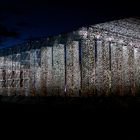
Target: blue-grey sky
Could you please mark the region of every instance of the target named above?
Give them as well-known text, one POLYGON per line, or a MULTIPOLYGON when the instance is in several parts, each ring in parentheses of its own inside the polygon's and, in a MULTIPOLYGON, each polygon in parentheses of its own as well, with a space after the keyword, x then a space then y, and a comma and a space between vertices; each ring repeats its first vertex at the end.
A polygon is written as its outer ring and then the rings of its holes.
POLYGON ((135 16, 139 16, 139 8, 137 3, 131 2, 122 3, 122 1, 113 1, 107 2, 99 0, 98 1, 94 0, 95 1, 83 0, 79 1, 73 0, 69 1, 55 0, 45 0, 47 1, 41 0, 1 0, 0 3, 0 47, 5 47, 13 45, 21 42, 29 38, 39 37, 53 35, 64 32, 67 32, 82 26, 86 26, 90 25, 111 20, 118 19, 125 17, 135 16))

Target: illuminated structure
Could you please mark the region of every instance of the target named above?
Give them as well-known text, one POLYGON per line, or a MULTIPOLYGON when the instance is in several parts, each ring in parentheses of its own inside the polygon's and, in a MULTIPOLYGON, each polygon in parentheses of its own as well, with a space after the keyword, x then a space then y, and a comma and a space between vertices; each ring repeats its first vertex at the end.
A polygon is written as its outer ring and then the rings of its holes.
POLYGON ((6 96, 15 95, 36 96, 34 95, 47 96, 91 96, 96 94, 99 95, 103 94, 106 95, 113 94, 122 95, 126 94, 135 95, 140 92, 140 19, 129 18, 129 19, 118 20, 99 24, 87 27, 84 27, 70 33, 58 35, 53 37, 43 38, 35 40, 30 40, 22 44, 8 48, 0 49, 0 94, 6 96))

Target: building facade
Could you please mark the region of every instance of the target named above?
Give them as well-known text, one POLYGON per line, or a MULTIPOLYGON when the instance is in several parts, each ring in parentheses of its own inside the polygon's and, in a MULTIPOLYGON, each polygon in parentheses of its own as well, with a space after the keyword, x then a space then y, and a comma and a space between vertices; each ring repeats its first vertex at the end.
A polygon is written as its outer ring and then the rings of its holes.
POLYGON ((109 95, 113 94, 122 96, 127 94, 130 95, 135 95, 139 94, 140 90, 140 19, 130 18, 128 19, 123 19, 81 28, 70 33, 62 34, 56 36, 26 41, 25 43, 7 48, 0 49, 0 94, 4 96, 22 95, 29 96, 34 96, 38 95, 43 96, 70 96, 74 97, 81 96, 105 95, 109 95))

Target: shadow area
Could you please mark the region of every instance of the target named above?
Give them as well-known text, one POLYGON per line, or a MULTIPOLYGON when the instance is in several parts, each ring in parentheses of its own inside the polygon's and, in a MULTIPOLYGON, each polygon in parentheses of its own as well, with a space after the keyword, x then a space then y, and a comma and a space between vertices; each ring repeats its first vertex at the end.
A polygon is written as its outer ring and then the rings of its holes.
POLYGON ((32 97, 20 96, 0 96, 0 107, 1 111, 13 111, 20 112, 24 111, 29 112, 39 112, 58 111, 63 111, 70 112, 68 111, 85 112, 125 112, 136 111, 140 109, 140 97, 138 96, 117 96, 111 95, 113 96, 102 96, 82 97, 58 97, 60 96, 48 97, 36 96, 32 97))

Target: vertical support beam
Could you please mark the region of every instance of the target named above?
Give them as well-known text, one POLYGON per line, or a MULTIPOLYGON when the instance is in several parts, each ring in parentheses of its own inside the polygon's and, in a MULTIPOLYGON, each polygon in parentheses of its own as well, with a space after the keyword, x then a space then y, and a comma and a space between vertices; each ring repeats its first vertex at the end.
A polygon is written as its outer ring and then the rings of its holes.
POLYGON ((123 90, 122 92, 123 85, 123 81, 122 83, 123 77, 122 71, 123 59, 123 49, 122 45, 117 44, 115 43, 111 43, 111 73, 112 79, 111 90, 114 95, 123 95, 123 90))
POLYGON ((46 96, 47 92, 46 87, 46 60, 47 62, 46 58, 47 58, 46 54, 46 50, 48 50, 44 47, 42 47, 41 50, 41 94, 42 96, 46 96))
POLYGON ((30 73, 29 69, 23 69, 23 88, 24 94, 25 96, 29 96, 30 94, 30 80, 29 75, 30 77, 30 73))
POLYGON ((95 79, 95 83, 97 91, 97 94, 100 95, 101 95, 103 91, 102 90, 102 85, 103 87, 102 82, 103 69, 102 66, 102 44, 101 40, 97 40, 96 42, 97 48, 96 46, 97 51, 96 49, 97 53, 96 60, 96 73, 95 71, 96 74, 95 79))
POLYGON ((123 80, 124 90, 124 94, 134 95, 135 93, 134 77, 134 51, 132 46, 123 46, 123 80))
POLYGON ((134 62, 135 66, 135 91, 136 95, 139 95, 140 93, 140 47, 136 47, 138 48, 134 48, 134 58, 135 64, 134 62))
POLYGON ((64 95, 65 87, 65 62, 64 45, 62 44, 55 44, 53 47, 53 94, 56 95, 64 95))
POLYGON ((129 59, 129 47, 125 45, 123 47, 123 92, 125 95, 130 94, 130 86, 129 71, 129 61, 128 63, 129 59))
POLYGON ((8 56, 7 65, 7 81, 8 95, 10 96, 12 92, 12 85, 11 87, 12 81, 12 49, 10 48, 7 50, 9 51, 8 54, 7 58, 8 56))
POLYGON ((97 40, 97 55, 96 70, 96 83, 97 91, 98 95, 106 95, 110 94, 110 88, 111 76, 110 67, 109 52, 109 42, 108 42, 101 40, 97 40))
POLYGON ((134 96, 135 94, 135 80, 134 76, 135 72, 135 67, 134 54, 134 48, 132 45, 128 47, 129 51, 129 57, 128 61, 129 69, 129 73, 130 87, 130 94, 134 96))
POLYGON ((1 50, 0 63, 0 95, 3 95, 4 93, 4 89, 3 85, 4 81, 3 77, 4 63, 4 56, 1 55, 3 55, 3 51, 1 50))
POLYGON ((2 80, 2 89, 3 93, 2 91, 3 95, 6 95, 6 91, 7 93, 6 88, 6 70, 4 68, 2 71, 3 82, 2 80))
POLYGON ((9 66, 8 57, 8 51, 6 48, 5 52, 4 61, 5 68, 4 66, 4 73, 2 74, 6 75, 4 77, 4 84, 5 82, 4 86, 5 88, 4 95, 9 96, 10 92, 9 94, 8 81, 9 76, 8 78, 9 67, 8 64, 9 66))
POLYGON ((36 67, 35 70, 35 93, 36 95, 40 95, 41 93, 41 67, 36 67))
POLYGON ((30 51, 30 94, 31 96, 35 96, 35 51, 36 50, 32 49, 30 51))
POLYGON ((35 70, 34 68, 35 72, 35 94, 41 95, 39 94, 41 94, 41 50, 39 49, 35 49, 35 62, 34 60, 35 64, 35 68, 34 66, 35 70))
POLYGON ((21 75, 20 71, 21 73, 20 68, 20 51, 17 47, 17 51, 15 55, 16 55, 16 60, 15 61, 16 65, 15 76, 15 85, 16 91, 16 95, 22 95, 22 91, 20 85, 20 81, 21 75))
POLYGON ((46 53, 46 82, 47 94, 48 96, 52 96, 53 94, 53 66, 52 68, 53 61, 52 63, 53 59, 53 56, 52 47, 47 47, 46 50, 47 48, 46 53))
POLYGON ((128 48, 125 44, 123 47, 123 94, 125 94, 125 95, 130 92, 129 87, 129 79, 128 66, 128 56, 129 58, 128 53, 128 48))
POLYGON ((77 41, 71 41, 67 43, 66 48, 66 91, 68 96, 79 96, 80 86, 81 79, 80 72, 79 57, 79 42, 77 41))
POLYGON ((24 51, 22 52, 21 50, 21 62, 20 77, 20 87, 22 88, 23 92, 23 93, 25 96, 29 96, 30 94, 30 51, 24 51))
POLYGON ((52 89, 53 83, 53 78, 52 74, 53 76, 52 71, 53 73, 52 68, 52 47, 48 46, 47 47, 43 47, 41 50, 41 67, 42 71, 41 78, 42 76, 41 80, 42 78, 41 84, 42 88, 41 88, 43 93, 44 93, 43 95, 51 96, 53 93, 52 94, 53 90, 52 92, 53 87, 52 89))
POLYGON ((82 40, 81 45, 82 48, 81 49, 82 55, 81 53, 82 59, 82 95, 84 96, 91 95, 95 94, 95 43, 94 41, 89 39, 84 39, 86 40, 82 40))
POLYGON ((13 48, 12 61, 12 75, 11 73, 12 77, 11 80, 12 78, 11 85, 11 93, 12 95, 16 95, 16 56, 15 51, 13 48))
POLYGON ((110 56, 109 51, 109 45, 110 45, 108 41, 103 41, 102 46, 102 56, 103 54, 102 59, 103 73, 103 81, 102 79, 103 83, 103 87, 102 90, 103 88, 103 92, 105 95, 109 95, 110 93, 110 86, 111 76, 110 65, 109 54, 110 56))

